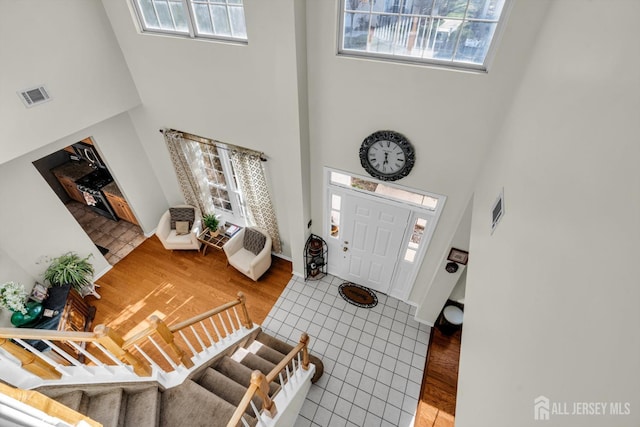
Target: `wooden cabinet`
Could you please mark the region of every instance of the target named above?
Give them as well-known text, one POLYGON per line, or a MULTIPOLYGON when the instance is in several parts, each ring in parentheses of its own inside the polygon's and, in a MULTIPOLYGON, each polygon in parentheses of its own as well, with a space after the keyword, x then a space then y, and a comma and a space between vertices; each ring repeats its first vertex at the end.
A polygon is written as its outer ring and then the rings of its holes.
POLYGON ((71 198, 79 202, 84 204, 86 203, 84 199, 83 195, 77 188, 76 184, 72 179, 62 176, 57 176, 57 178, 60 183, 71 198))
POLYGON ((138 225, 136 218, 125 199, 117 195, 110 193, 104 190, 103 192, 114 211, 119 218, 134 224, 138 225))

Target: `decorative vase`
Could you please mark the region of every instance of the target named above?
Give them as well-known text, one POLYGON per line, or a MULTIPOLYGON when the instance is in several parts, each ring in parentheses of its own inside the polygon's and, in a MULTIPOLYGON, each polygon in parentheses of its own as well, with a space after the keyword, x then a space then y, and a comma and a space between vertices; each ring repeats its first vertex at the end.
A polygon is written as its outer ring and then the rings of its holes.
POLYGON ((25 314, 19 311, 14 312, 11 318, 11 322, 14 326, 19 327, 27 327, 31 326, 37 322, 41 318, 43 311, 43 307, 41 303, 34 301, 28 301, 26 304, 27 313, 25 314))

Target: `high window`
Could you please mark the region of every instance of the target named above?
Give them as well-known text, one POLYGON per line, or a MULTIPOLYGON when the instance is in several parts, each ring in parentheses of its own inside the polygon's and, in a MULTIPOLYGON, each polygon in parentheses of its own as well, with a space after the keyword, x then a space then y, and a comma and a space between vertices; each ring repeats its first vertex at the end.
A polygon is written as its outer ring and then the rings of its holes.
POLYGON ((243 0, 132 0, 135 9, 142 29, 146 32, 154 32, 181 35, 196 38, 208 38, 241 41, 246 41, 247 37, 243 5, 243 0))
POLYGON ((414 62, 418 62, 469 69, 486 70, 488 59, 494 47, 494 36, 499 28, 505 5, 511 0, 341 0, 339 53, 353 55, 414 62))

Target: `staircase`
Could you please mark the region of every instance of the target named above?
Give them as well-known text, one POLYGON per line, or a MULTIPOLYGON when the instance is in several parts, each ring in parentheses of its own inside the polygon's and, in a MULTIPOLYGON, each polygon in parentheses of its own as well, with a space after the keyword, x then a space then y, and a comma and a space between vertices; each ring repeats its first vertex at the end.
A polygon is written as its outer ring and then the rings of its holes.
MULTIPOLYGON (((269 335, 258 329, 241 345, 219 356, 193 373, 186 381, 176 387, 165 389, 153 382, 132 384, 125 383, 101 385, 43 387, 38 391, 108 427, 142 427, 151 426, 172 427, 185 425, 214 427, 227 426, 243 399, 252 382, 252 374, 257 370, 268 376, 294 347, 269 335)), ((256 414, 263 405, 262 399, 256 395, 252 399, 243 416, 242 425, 255 426, 258 422, 256 414)), ((268 395, 272 397, 281 391, 281 384, 293 379, 280 375, 268 385, 268 395)), ((309 357, 316 370, 311 381, 315 382, 322 374, 322 362, 313 356, 309 357)))

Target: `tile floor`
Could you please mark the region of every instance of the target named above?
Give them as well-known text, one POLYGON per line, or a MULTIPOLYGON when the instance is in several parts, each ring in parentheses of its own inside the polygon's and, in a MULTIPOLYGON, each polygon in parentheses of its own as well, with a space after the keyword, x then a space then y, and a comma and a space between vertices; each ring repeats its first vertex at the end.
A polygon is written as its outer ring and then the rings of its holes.
POLYGON ((84 230, 95 244, 109 249, 109 251, 105 256, 106 260, 112 265, 114 265, 128 254, 146 239, 142 230, 139 226, 130 223, 122 220, 118 221, 114 221, 96 213, 87 206, 75 201, 71 201, 65 205, 84 230))
POLYGON ((302 332, 306 330, 310 337, 310 351, 323 360, 325 372, 318 382, 312 386, 295 425, 299 427, 313 426, 350 427, 372 426, 407 427, 413 425, 419 397, 431 328, 414 320, 415 308, 394 298, 378 293, 378 305, 370 309, 357 307, 346 302, 338 293, 338 286, 344 281, 332 276, 327 276, 318 281, 306 281, 294 275, 262 325, 267 332, 291 343, 298 342, 302 332))

